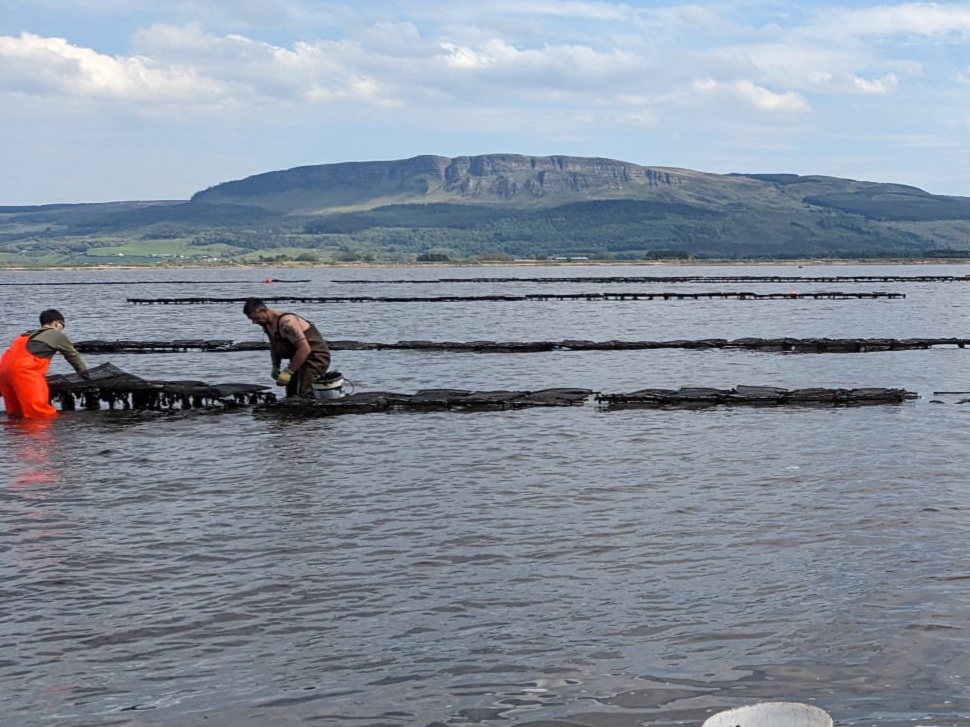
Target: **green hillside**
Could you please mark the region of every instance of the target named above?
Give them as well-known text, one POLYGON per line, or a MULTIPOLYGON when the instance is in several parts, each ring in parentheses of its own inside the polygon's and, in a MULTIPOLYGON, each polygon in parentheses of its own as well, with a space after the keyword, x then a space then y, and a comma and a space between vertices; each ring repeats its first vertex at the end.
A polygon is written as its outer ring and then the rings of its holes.
POLYGON ((787 174, 712 174, 683 169, 647 167, 601 158, 497 154, 472 157, 421 156, 406 160, 318 165, 265 173, 217 185, 181 201, 152 201, 0 208, 0 264, 49 264, 122 262, 299 260, 327 262, 361 260, 392 261, 572 257, 631 260, 664 257, 719 259, 834 257, 965 257, 970 249, 970 198, 934 195, 906 185, 787 174))

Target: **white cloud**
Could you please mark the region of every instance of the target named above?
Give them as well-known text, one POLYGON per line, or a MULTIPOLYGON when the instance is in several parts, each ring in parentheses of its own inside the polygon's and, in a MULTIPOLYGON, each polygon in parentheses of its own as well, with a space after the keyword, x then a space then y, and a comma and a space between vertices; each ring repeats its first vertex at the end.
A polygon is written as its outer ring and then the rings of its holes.
POLYGON ((801 95, 790 91, 778 93, 760 86, 749 80, 741 80, 729 82, 723 82, 708 78, 694 81, 691 87, 698 93, 708 95, 725 97, 758 111, 775 114, 803 114, 810 111, 811 107, 801 95))
MULTIPOLYGON (((557 104, 566 109, 574 105, 594 105, 600 103, 619 103, 619 97, 640 89, 643 84, 656 83, 659 77, 643 59, 625 51, 600 52, 585 46, 547 46, 540 48, 521 48, 499 39, 492 39, 477 47, 459 46, 444 42, 436 59, 437 68, 420 63, 422 80, 437 91, 456 99, 476 97, 488 103, 502 105, 514 100, 527 103, 543 102, 557 104)), ((414 80, 401 77, 397 80, 405 87, 409 87, 414 80)))
POLYGON ((137 32, 133 40, 139 50, 160 58, 177 58, 208 78, 214 79, 232 89, 239 103, 259 104, 264 102, 309 103, 313 104, 354 101, 383 106, 398 105, 388 84, 368 70, 373 57, 354 40, 322 41, 297 41, 287 48, 235 34, 220 36, 206 32, 199 26, 156 25, 137 32))
POLYGON ((851 73, 836 74, 828 72, 817 72, 810 77, 808 85, 817 90, 833 93, 857 93, 867 95, 885 95, 894 91, 898 86, 898 78, 893 74, 889 74, 877 79, 867 79, 851 73))
POLYGON ((457 23, 473 26, 487 26, 491 23, 501 24, 506 17, 519 24, 525 19, 536 19, 545 22, 560 20, 578 21, 595 23, 628 21, 635 13, 630 6, 611 2, 588 2, 576 0, 495 0, 477 3, 470 0, 460 3, 429 3, 419 0, 408 5, 408 16, 435 20, 446 25, 457 23))
POLYGON ((886 95, 898 92, 903 82, 919 79, 926 83, 935 83, 941 70, 946 70, 949 55, 957 56, 970 36, 970 4, 904 3, 850 9, 823 7, 815 10, 809 22, 790 22, 784 26, 774 23, 761 29, 752 27, 741 43, 715 42, 704 53, 720 62, 712 76, 724 80, 747 76, 764 85, 815 93, 886 95))
MULTIPOLYGON (((774 24, 757 27, 729 20, 713 9, 691 4, 654 8, 608 2, 533 0, 432 7, 440 16, 436 22, 417 20, 431 16, 431 8, 406 20, 387 19, 364 27, 351 26, 335 38, 302 37, 285 46, 240 33, 213 33, 197 23, 148 25, 132 33, 132 56, 109 56, 52 39, 29 36, 35 43, 62 44, 60 60, 89 56, 88 76, 99 76, 91 68, 115 65, 113 95, 146 100, 181 97, 196 104, 201 98, 239 105, 279 101, 316 104, 342 101, 401 106, 429 99, 491 99, 492 103, 532 96, 547 103, 570 105, 586 93, 592 103, 617 102, 629 95, 672 96, 693 77, 711 78, 754 109, 789 113, 808 109, 803 93, 886 95, 898 89, 900 80, 874 52, 840 48, 818 39, 823 23, 841 22, 851 27, 870 17, 863 12, 820 14, 813 25, 786 29, 774 24), (528 31, 520 40, 494 35, 463 43, 450 36, 449 20, 462 16, 479 32, 500 17, 513 16, 524 25, 540 19, 571 23, 558 43, 540 42, 530 44, 528 31), (747 37, 747 44, 733 46, 715 35, 717 30, 747 37), (708 34, 689 35, 700 25, 708 34)), ((5 87, 37 88, 38 76, 62 77, 62 70, 48 58, 33 69, 7 69, 5 87)), ((934 7, 936 19, 925 28, 952 28, 960 16, 935 5, 912 4, 898 7, 911 11, 934 7)), ((97 96, 98 83, 50 82, 46 91, 97 96)), ((292 17, 309 12, 310 6, 287 2, 278 11, 292 17)), ((273 10, 265 0, 248 0, 246 10, 255 15, 273 10)), ((224 0, 202 2, 207 16, 229 7, 224 0)), ((882 27, 896 27, 902 20, 885 12, 882 27)), ((331 13, 348 11, 334 4, 331 13)))
POLYGON ((216 98, 221 94, 218 84, 197 76, 190 68, 157 65, 151 59, 139 56, 115 57, 72 45, 62 38, 46 38, 23 32, 19 37, 0 36, 0 90, 43 95, 83 96, 106 99, 150 100, 168 102, 216 98))
POLYGON ((479 69, 484 68, 491 63, 493 59, 486 55, 477 52, 470 48, 464 47, 459 47, 450 43, 442 43, 441 47, 444 52, 442 59, 443 63, 448 67, 456 69, 479 69))
POLYGON ((852 74, 848 74, 850 87, 865 94, 885 95, 896 89, 898 85, 898 78, 893 74, 888 74, 878 79, 866 79, 852 74))
POLYGON ((846 10, 840 9, 829 9, 818 11, 815 32, 819 32, 829 38, 862 37, 921 37, 947 42, 961 42, 970 38, 970 7, 965 3, 942 4, 938 3, 903 3, 894 5, 879 5, 867 8, 846 10))
POLYGON ((917 78, 924 72, 921 64, 910 60, 897 61, 880 59, 873 52, 846 47, 832 48, 802 39, 787 43, 771 42, 751 45, 717 48, 708 54, 708 74, 722 80, 749 77, 764 85, 783 87, 798 91, 829 94, 886 94, 894 92, 899 87, 900 77, 917 78))
POLYGON ((181 103, 196 108, 208 106, 215 108, 268 103, 328 103, 348 101, 385 107, 400 105, 391 88, 382 80, 367 71, 360 59, 367 54, 356 43, 345 41, 296 42, 289 49, 235 35, 217 36, 194 26, 159 25, 139 31, 134 38, 141 53, 128 56, 112 56, 72 45, 62 38, 46 38, 26 33, 18 37, 0 36, 0 91, 48 97, 60 97, 135 103, 142 112, 148 112, 144 105, 181 103))

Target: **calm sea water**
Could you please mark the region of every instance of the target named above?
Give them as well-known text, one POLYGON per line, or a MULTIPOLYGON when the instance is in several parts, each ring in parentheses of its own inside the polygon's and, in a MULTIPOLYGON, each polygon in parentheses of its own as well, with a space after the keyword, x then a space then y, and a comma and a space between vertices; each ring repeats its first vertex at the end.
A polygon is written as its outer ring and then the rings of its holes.
MULTIPOLYGON (((590 388, 610 394, 654 386, 908 387, 921 397, 904 405, 855 408, 603 412, 594 406, 479 413, 387 413, 300 420, 237 411, 69 413, 46 426, 0 425, 0 708, 3 725, 253 727, 271 725, 384 726, 574 726, 699 725, 712 711, 763 700, 812 702, 832 713, 837 725, 970 725, 970 486, 967 471, 970 405, 934 391, 970 391, 970 350, 828 355, 686 350, 515 354, 335 352, 334 363, 359 390, 590 388)), ((800 284, 798 289, 905 291, 905 300, 683 301, 283 305, 309 317, 331 340, 658 340, 721 337, 944 337, 969 335, 970 283, 800 284)), ((0 273, 0 282, 34 282, 33 286, 0 286, 3 346, 48 306, 64 311, 73 340, 260 339, 236 305, 133 306, 126 297, 301 295, 433 295, 642 289, 737 290, 739 284, 629 285, 528 283, 356 284, 336 281, 418 278, 680 274, 966 275, 960 266, 610 268, 116 270, 0 273), (266 284, 265 277, 312 279, 309 283, 266 284), (70 282, 127 282, 123 285, 49 285, 70 282)), ((145 378, 268 383, 268 353, 86 356, 90 366, 108 361, 145 378)), ((756 285, 757 291, 788 291, 787 285, 756 285)), ((70 371, 58 358, 51 372, 70 371)))

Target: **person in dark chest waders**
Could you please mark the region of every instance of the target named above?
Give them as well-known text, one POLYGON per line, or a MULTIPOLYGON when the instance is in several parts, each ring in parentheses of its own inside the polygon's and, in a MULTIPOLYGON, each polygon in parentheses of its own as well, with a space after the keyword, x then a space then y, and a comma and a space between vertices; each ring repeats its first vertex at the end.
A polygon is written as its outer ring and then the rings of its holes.
POLYGON ((269 338, 272 364, 272 375, 278 384, 286 387, 286 396, 310 396, 313 380, 327 372, 330 364, 330 350, 322 335, 312 323, 294 313, 276 311, 267 307, 260 298, 248 298, 242 310, 252 323, 260 325, 269 338), (290 361, 285 369, 280 369, 283 360, 290 361))

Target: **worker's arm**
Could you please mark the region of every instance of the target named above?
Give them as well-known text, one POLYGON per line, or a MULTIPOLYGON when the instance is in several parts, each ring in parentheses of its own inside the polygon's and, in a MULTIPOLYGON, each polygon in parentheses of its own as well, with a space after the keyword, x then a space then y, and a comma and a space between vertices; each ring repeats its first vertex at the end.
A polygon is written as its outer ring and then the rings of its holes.
POLYGON ((293 373, 297 372, 311 353, 311 348, 303 332, 294 321, 289 318, 280 321, 280 329, 284 336, 296 346, 296 352, 290 361, 287 367, 293 373))
POLYGON ((82 358, 68 336, 59 330, 52 328, 45 328, 31 338, 27 345, 27 350, 35 355, 50 359, 56 352, 60 352, 77 373, 83 375, 87 374, 87 367, 82 358))

